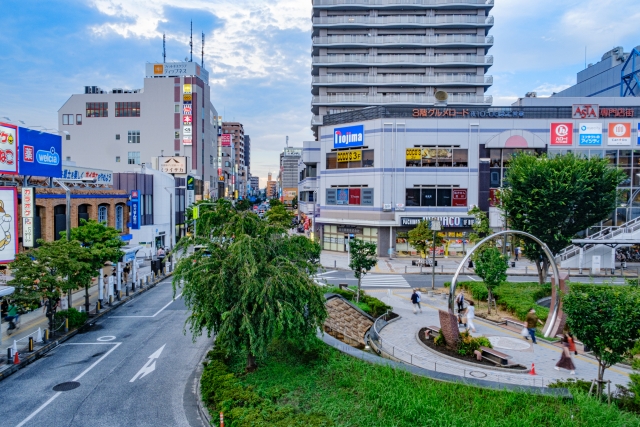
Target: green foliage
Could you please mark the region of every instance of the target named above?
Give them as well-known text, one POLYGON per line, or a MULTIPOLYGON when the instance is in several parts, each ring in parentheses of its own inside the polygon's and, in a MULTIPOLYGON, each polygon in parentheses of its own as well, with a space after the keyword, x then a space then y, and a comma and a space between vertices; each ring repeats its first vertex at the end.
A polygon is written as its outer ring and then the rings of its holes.
POLYGON ((569 378, 565 380, 561 379, 554 382, 548 384, 548 388, 556 389, 561 388, 570 390, 572 392, 577 392, 581 393, 588 394, 591 388, 591 383, 593 382, 574 378, 569 378))
POLYGON ((282 204, 278 204, 280 205, 273 206, 265 213, 265 217, 268 223, 272 225, 281 227, 288 230, 292 227, 293 214, 289 211, 282 204))
POLYGON ((235 206, 236 210, 240 212, 241 211, 246 211, 251 210, 253 205, 251 203, 248 199, 244 199, 239 201, 238 201, 235 206))
MULTIPOLYGON (((371 316, 376 318, 381 316, 389 311, 392 311, 392 307, 386 304, 380 300, 362 292, 361 297, 361 302, 357 306, 371 316)), ((352 302, 356 299, 356 294, 353 292, 343 290, 337 287, 333 287, 326 290, 329 293, 335 293, 352 302)))
MULTIPOLYGON (((493 234, 487 214, 478 207, 474 206, 473 208, 469 210, 468 215, 472 215, 475 219, 475 221, 472 227, 474 231, 469 234, 469 239, 471 243, 476 244, 489 235, 493 234)), ((491 240, 485 244, 485 247, 495 247, 495 241, 491 240)), ((477 251, 473 254, 477 254, 480 252, 477 251)), ((482 251, 482 248, 478 249, 482 251)))
MULTIPOLYGON (((419 252, 423 258, 426 258, 428 251, 433 248, 434 232, 430 229, 431 225, 430 221, 421 220, 415 228, 408 232, 408 238, 409 244, 419 252)), ((437 247, 443 243, 442 237, 436 232, 435 235, 435 246, 437 247)))
MULTIPOLYGON (((508 268, 508 256, 503 256, 497 248, 489 247, 477 253, 475 264, 475 272, 483 281, 488 291, 488 295, 490 300, 494 289, 506 280, 507 276, 506 272, 508 268)), ((489 314, 491 310, 491 305, 489 305, 489 314)))
POLYGON ((376 244, 359 239, 352 239, 349 244, 350 261, 349 266, 354 272, 354 276, 358 279, 358 287, 356 297, 356 301, 360 301, 361 287, 361 280, 363 276, 377 264, 377 248, 376 244))
POLYGON ((462 356, 472 356, 476 350, 480 350, 480 347, 485 347, 492 348, 490 341, 485 337, 481 337, 475 338, 471 335, 469 331, 464 332, 460 333, 460 341, 458 347, 458 354, 462 356))
POLYGON ((277 198, 275 198, 269 200, 269 206, 272 208, 278 206, 284 206, 282 202, 277 198))
POLYGON ((85 250, 82 261, 90 264, 94 271, 98 270, 103 267, 104 263, 108 261, 115 263, 125 254, 120 250, 125 244, 120 237, 120 232, 114 228, 106 226, 105 224, 92 220, 87 221, 81 218, 81 226, 71 229, 71 240, 77 241, 85 250))
POLYGON ((437 346, 445 346, 446 344, 446 339, 442 330, 441 328, 438 332, 438 334, 434 339, 434 344, 437 346))
POLYGON ((640 405, 640 359, 634 359, 632 365, 634 372, 630 376, 629 390, 633 393, 634 397, 633 400, 636 405, 640 405))
POLYGON ((69 319, 69 328, 74 329, 79 328, 85 324, 88 318, 87 312, 80 312, 74 308, 69 308, 68 310, 64 310, 60 311, 55 314, 56 321, 60 323, 64 322, 64 319, 69 319))
POLYGON ((629 288, 573 284, 571 288, 571 292, 563 297, 563 309, 567 316, 567 325, 582 342, 593 351, 593 354, 599 362, 599 372, 598 377, 601 381, 606 369, 623 360, 624 356, 634 347, 635 343, 640 337, 640 296, 637 290, 629 288))

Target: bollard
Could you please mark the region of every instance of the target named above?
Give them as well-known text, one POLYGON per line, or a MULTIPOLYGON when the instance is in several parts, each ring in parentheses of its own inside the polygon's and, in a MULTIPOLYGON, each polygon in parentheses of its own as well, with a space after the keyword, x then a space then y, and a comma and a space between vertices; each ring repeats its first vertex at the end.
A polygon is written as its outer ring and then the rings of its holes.
POLYGON ((34 350, 34 342, 33 337, 29 337, 29 345, 28 343, 29 352, 33 352, 34 350))
POLYGON ((98 302, 97 300, 96 305, 96 314, 100 312, 101 305, 99 300, 98 302))
POLYGON ((109 305, 111 306, 113 303, 113 295, 109 295, 109 305))
POLYGON ((65 333, 69 332, 69 319, 67 318, 65 318, 65 324, 64 331, 65 333))
POLYGON ((441 273, 443 273, 444 269, 444 265, 441 265, 441 273))
POLYGON ((38 328, 36 339, 36 342, 41 343, 43 342, 43 340, 41 328, 38 328))
POLYGON ((224 427, 224 419, 223 412, 220 412, 220 427, 224 427))
POLYGON ((44 342, 48 342, 49 340, 49 329, 45 329, 45 331, 44 342))
POLYGON ((128 298, 129 294, 129 288, 127 284, 125 287, 125 294, 128 298))
POLYGON ((407 274, 407 266, 405 266, 405 274, 407 274))
POLYGON ((528 266, 525 266, 525 275, 528 275, 528 266))
POLYGON ((132 280, 132 291, 134 291, 135 293, 136 287, 136 281, 134 280, 132 280))
POLYGON ((7 350, 7 358, 8 364, 12 364, 12 360, 13 356, 12 351, 12 347, 8 347, 7 350))
POLYGON ((338 261, 334 260, 334 269, 338 268, 337 267, 337 262, 338 261))

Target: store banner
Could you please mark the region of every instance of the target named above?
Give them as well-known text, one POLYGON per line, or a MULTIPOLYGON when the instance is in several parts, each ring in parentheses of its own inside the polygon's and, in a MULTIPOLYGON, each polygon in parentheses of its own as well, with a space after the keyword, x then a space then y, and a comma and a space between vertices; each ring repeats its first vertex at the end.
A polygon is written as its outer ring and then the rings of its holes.
POLYGON ((348 205, 349 203, 349 189, 337 189, 337 199, 336 204, 339 205, 348 205))
POLYGON ((334 129, 334 148, 341 148, 362 147, 364 144, 364 125, 357 125, 359 126, 354 126, 334 129))
POLYGON ((14 261, 18 250, 18 212, 17 189, 14 187, 0 187, 0 263, 9 263, 14 261))
POLYGON ((19 157, 19 170, 22 175, 59 178, 62 177, 62 140, 61 136, 35 130, 23 128, 18 128, 21 154, 19 157))
POLYGON ((23 247, 27 248, 31 248, 35 246, 35 235, 34 222, 34 218, 23 218, 22 221, 23 247))
POLYGON ((602 134, 603 130, 602 123, 580 123, 579 128, 579 146, 598 146, 602 145, 602 134))
POLYGON ((0 173, 13 175, 18 174, 18 128, 12 125, 0 123, 0 173))
POLYGON ((608 145, 613 146, 627 146, 631 145, 631 122, 613 122, 609 123, 608 132, 608 145))
POLYGON ((353 188, 349 190, 349 204, 352 205, 361 205, 361 189, 359 188, 353 188))
POLYGON ((571 146, 573 143, 573 123, 551 123, 551 137, 550 141, 551 145, 558 145, 571 146))
POLYGON ((21 196, 22 218, 33 218, 35 215, 35 187, 22 187, 21 196))
POLYGON ((452 192, 452 206, 455 207, 467 207, 467 189, 453 189, 452 192))

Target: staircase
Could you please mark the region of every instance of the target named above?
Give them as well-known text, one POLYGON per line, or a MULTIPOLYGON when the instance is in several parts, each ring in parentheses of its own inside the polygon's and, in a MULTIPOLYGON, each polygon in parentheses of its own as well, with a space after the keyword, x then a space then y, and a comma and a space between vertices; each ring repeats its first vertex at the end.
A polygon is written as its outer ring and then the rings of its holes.
MULTIPOLYGON (((611 239, 620 239, 635 240, 640 244, 640 217, 632 220, 620 226, 614 226, 605 228, 593 235, 588 236, 589 239, 600 240, 604 242, 611 239)), ((590 265, 591 256, 597 255, 601 256, 601 268, 612 268, 611 261, 611 248, 600 244, 588 244, 583 246, 584 260, 583 268, 590 265)), ((576 245, 571 245, 560 252, 556 257, 556 262, 560 263, 562 268, 579 268, 579 261, 580 247, 576 245)), ((625 246, 631 245, 621 245, 620 247, 625 246)))

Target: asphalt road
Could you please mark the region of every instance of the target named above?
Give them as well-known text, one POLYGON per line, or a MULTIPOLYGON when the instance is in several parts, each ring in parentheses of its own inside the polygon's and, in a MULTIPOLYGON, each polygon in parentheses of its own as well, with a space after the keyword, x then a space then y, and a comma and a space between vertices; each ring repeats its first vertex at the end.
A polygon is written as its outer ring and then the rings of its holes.
POLYGON ((198 415, 194 382, 197 374, 196 369, 211 344, 211 339, 202 336, 194 344, 190 334, 183 333, 187 312, 183 301, 179 298, 174 301, 171 283, 169 278, 151 290, 114 311, 111 316, 100 320, 88 331, 77 335, 54 350, 46 357, 23 369, 0 383, 0 423, 3 427, 42 426, 110 426, 181 426, 200 427, 205 425, 198 415), (69 391, 62 384, 72 382, 69 391))

